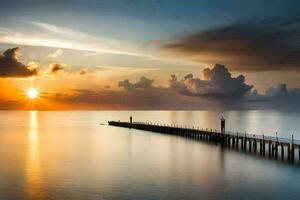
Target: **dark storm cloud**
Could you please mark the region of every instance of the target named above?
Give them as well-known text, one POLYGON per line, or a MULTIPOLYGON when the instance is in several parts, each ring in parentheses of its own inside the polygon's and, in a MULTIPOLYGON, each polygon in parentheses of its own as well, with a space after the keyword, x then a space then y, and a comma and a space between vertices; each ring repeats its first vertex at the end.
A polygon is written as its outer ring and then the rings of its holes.
POLYGON ((176 76, 173 75, 170 80, 170 87, 175 90, 184 95, 197 96, 223 97, 232 98, 239 98, 250 92, 252 88, 252 86, 245 84, 245 78, 242 74, 235 78, 231 74, 226 67, 220 64, 215 64, 212 69, 205 68, 203 72, 205 76, 205 80, 201 80, 200 78, 193 78, 193 74, 187 74, 183 80, 178 80, 176 76))
POLYGON ((289 70, 300 70, 300 20, 299 17, 297 19, 289 20, 279 20, 277 19, 238 23, 224 27, 200 32, 197 32, 166 44, 163 47, 176 53, 196 61, 212 63, 218 62, 230 65, 230 70, 247 71, 289 70))
POLYGON ((19 61, 18 55, 19 47, 15 47, 15 48, 8 49, 5 51, 4 51, 2 55, 0 53, 0 77, 28 77, 33 76, 37 74, 37 70, 35 69, 29 69, 28 66, 27 66, 20 62, 19 61))

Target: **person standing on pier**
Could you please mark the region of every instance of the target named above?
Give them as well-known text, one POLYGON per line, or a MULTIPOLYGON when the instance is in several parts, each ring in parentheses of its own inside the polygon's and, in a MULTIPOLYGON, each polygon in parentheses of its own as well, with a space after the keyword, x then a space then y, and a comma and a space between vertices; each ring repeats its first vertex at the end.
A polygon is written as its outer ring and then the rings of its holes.
POLYGON ((220 120, 221 120, 221 133, 225 133, 225 118, 222 116, 220 120))

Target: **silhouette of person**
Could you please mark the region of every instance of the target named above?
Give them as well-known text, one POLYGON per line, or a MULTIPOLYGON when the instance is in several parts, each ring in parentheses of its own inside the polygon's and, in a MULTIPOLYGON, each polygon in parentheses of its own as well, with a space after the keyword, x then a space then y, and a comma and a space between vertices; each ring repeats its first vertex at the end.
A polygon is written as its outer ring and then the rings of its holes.
POLYGON ((221 132, 224 133, 225 131, 225 118, 222 116, 220 120, 221 120, 221 132))

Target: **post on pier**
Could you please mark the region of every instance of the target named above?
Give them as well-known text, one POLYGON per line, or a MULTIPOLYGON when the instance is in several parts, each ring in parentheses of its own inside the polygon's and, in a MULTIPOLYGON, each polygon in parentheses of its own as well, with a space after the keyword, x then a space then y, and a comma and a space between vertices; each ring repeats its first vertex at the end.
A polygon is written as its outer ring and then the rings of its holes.
POLYGON ((130 128, 132 128, 132 120, 133 120, 132 116, 130 116, 130 128))
POLYGON ((284 160, 284 144, 282 142, 281 147, 281 159, 284 160))
POLYGON ((292 133, 292 138, 291 151, 291 161, 294 161, 294 138, 292 133))
POLYGON ((225 133, 225 118, 222 116, 220 120, 221 122, 221 133, 225 133))
POLYGON ((271 140, 269 138, 268 143, 268 148, 269 156, 271 156, 271 140))
POLYGON ((263 153, 261 154, 265 155, 265 144, 264 133, 262 136, 263 140, 262 138, 262 151, 263 153))
POLYGON ((278 134, 276 131, 276 137, 275 150, 275 157, 278 158, 278 134))
POLYGON ((238 149, 239 143, 239 138, 238 133, 237 131, 236 142, 236 149, 238 149))

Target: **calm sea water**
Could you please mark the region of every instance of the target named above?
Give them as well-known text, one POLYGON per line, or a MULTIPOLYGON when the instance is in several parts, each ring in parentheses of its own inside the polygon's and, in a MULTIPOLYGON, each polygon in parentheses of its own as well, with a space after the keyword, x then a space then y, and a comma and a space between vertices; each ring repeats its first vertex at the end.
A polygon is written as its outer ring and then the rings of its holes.
POLYGON ((33 111, 0 111, 0 199, 6 200, 15 199, 19 200, 26 199, 90 199, 95 200, 118 199, 143 199, 148 200, 171 199, 282 199, 299 199, 300 183, 300 163, 290 164, 222 148, 219 146, 172 136, 108 126, 98 124, 105 123, 109 120, 127 120, 131 114, 136 121, 147 121, 172 124, 179 124, 206 128, 219 129, 219 119, 222 114, 227 118, 226 125, 227 130, 275 135, 276 130, 280 136, 290 137, 292 133, 300 140, 300 113, 285 113, 269 111, 233 111, 227 112, 205 111, 82 111, 75 112, 33 111))

